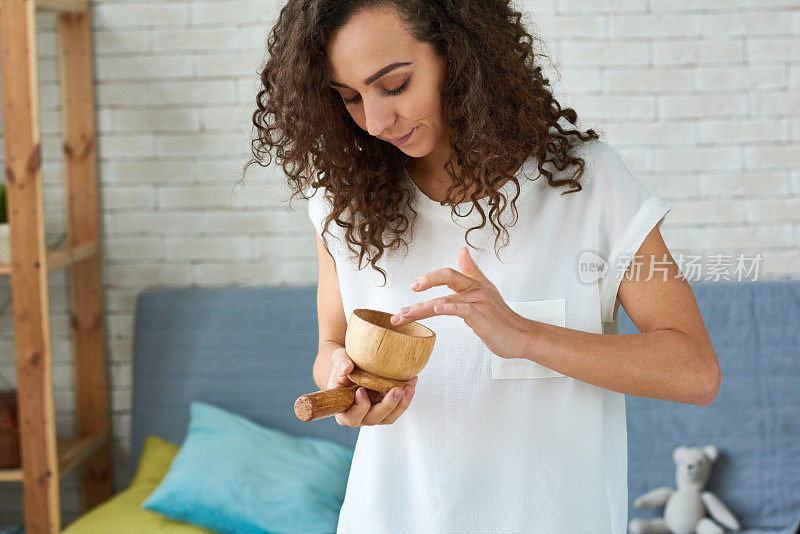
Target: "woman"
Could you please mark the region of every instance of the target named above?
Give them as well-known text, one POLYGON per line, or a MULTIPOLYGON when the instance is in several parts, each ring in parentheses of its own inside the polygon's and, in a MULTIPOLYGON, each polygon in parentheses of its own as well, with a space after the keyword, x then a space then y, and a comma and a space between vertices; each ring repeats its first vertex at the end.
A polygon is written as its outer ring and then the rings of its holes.
POLYGON ((718 363, 694 299, 658 232, 669 207, 637 180, 619 153, 590 130, 583 133, 571 127, 578 120, 573 109, 560 109, 534 60, 533 40, 507 2, 290 0, 281 12, 268 41, 269 54, 253 120, 259 135, 253 146, 257 160, 274 151, 295 194, 309 198, 309 215, 317 231, 319 350, 312 374, 321 389, 353 385, 346 377, 353 365, 344 348, 346 320, 355 307, 396 312, 395 325, 418 321, 438 334, 430 361, 410 386, 370 400, 360 387, 354 406, 334 418, 342 425, 360 428, 337 532, 516 532, 557 534, 625 532, 627 519, 627 450, 624 393, 706 406, 713 400, 720 381, 718 363), (658 257, 669 276, 620 276, 636 267, 630 256, 637 253, 647 260, 658 257), (622 304, 643 335, 616 336, 618 303, 622 304))

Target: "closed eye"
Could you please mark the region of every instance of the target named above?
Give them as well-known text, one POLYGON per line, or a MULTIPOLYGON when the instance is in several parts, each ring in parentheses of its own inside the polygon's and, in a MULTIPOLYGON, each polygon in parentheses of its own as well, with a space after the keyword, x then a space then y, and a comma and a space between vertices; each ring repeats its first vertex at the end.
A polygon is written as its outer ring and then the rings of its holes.
MULTIPOLYGON (((389 90, 384 91, 387 96, 395 96, 405 91, 408 87, 410 83, 411 78, 407 78, 400 86, 395 89, 389 90)), ((343 98, 343 102, 347 105, 357 104, 361 100, 361 96, 358 95, 351 99, 343 98)))

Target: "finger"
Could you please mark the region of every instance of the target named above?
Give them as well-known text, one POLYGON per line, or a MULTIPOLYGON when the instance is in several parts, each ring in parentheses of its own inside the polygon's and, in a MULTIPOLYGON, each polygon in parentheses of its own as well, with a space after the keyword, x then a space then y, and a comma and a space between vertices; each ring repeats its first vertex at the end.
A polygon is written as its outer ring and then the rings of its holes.
POLYGON ((489 287, 493 287, 493 285, 489 279, 484 275, 475 262, 471 255, 468 247, 464 246, 458 251, 458 259, 461 272, 467 276, 480 282, 489 287))
POLYGON ((399 325, 434 316, 446 314, 463 316, 462 314, 472 314, 473 303, 481 301, 486 296, 478 291, 473 293, 459 294, 436 298, 428 301, 408 306, 406 312, 401 311, 390 318, 391 323, 395 325, 399 325))
POLYGON ((404 396, 404 388, 396 387, 390 390, 378 404, 374 404, 362 420, 362 425, 373 425, 380 424, 386 416, 393 412, 393 411, 404 396))
POLYGON ((346 354, 345 350, 342 348, 333 352, 331 357, 332 361, 331 373, 329 379, 327 387, 329 388, 334 387, 349 386, 354 383, 348 378, 349 373, 353 370, 354 366, 351 359, 346 354))
POLYGON ((402 399, 398 403, 394 410, 383 419, 380 424, 392 424, 404 413, 410 404, 415 390, 415 389, 412 383, 404 388, 404 394, 402 399))
POLYGON ((468 326, 480 337, 487 336, 493 326, 485 312, 477 305, 470 303, 457 302, 453 303, 452 302, 445 305, 441 311, 436 311, 437 315, 451 315, 461 317, 468 326))
POLYGON ((452 268, 442 268, 423 274, 414 281, 419 281, 419 285, 415 288, 411 288, 415 291, 421 291, 431 287, 445 285, 453 291, 456 292, 464 291, 476 285, 476 280, 452 268))
POLYGON ((327 389, 345 387, 349 387, 355 384, 349 378, 347 374, 341 375, 336 371, 332 371, 327 383, 326 388, 327 389))
POLYGON ((432 310, 435 315, 452 315, 460 317, 465 320, 468 324, 474 324, 476 319, 478 318, 478 314, 482 315, 478 309, 471 303, 452 300, 446 300, 445 302, 435 305, 432 310))
POLYGON ((354 404, 345 411, 335 415, 337 423, 352 427, 357 427, 361 425, 364 417, 367 413, 372 405, 366 393, 366 389, 360 386, 356 392, 354 404))
POLYGON ((424 319, 438 314, 433 310, 437 305, 441 305, 454 298, 454 294, 447 297, 441 297, 409 306, 401 310, 390 318, 391 324, 398 325, 408 323, 417 320, 424 319))
POLYGON ((349 373, 352 369, 353 363, 347 354, 345 348, 341 347, 331 353, 332 369, 334 369, 341 374, 349 373))
POLYGON ((346 367, 346 371, 332 367, 326 388, 330 389, 331 388, 352 386, 354 383, 349 378, 349 373, 353 368, 352 364, 346 367))

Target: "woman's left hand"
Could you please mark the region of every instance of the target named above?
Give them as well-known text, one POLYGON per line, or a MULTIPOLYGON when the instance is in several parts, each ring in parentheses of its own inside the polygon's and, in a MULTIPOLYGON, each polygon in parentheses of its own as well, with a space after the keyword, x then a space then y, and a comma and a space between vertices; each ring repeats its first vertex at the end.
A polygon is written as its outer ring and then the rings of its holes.
POLYGON ((396 326, 437 315, 454 315, 462 318, 465 322, 493 353, 504 358, 523 357, 529 342, 528 338, 533 322, 517 314, 507 305, 494 285, 480 270, 471 258, 469 251, 466 246, 458 251, 458 260, 461 272, 448 268, 437 269, 424 274, 416 280, 420 283, 416 288, 412 283, 412 290, 421 291, 438 285, 445 285, 455 292, 450 295, 408 306, 406 312, 401 311, 392 317, 391 322, 396 326))

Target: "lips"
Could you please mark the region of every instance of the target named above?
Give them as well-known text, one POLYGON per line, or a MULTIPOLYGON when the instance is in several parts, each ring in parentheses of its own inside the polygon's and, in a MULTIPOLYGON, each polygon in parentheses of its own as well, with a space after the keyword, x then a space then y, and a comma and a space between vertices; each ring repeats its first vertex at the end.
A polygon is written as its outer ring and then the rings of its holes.
POLYGON ((393 142, 401 140, 408 136, 411 132, 409 130, 409 133, 404 136, 396 138, 391 140, 393 142))
POLYGON ((415 126, 409 133, 402 137, 396 139, 390 140, 391 143, 399 146, 406 142, 411 136, 416 128, 415 126))

